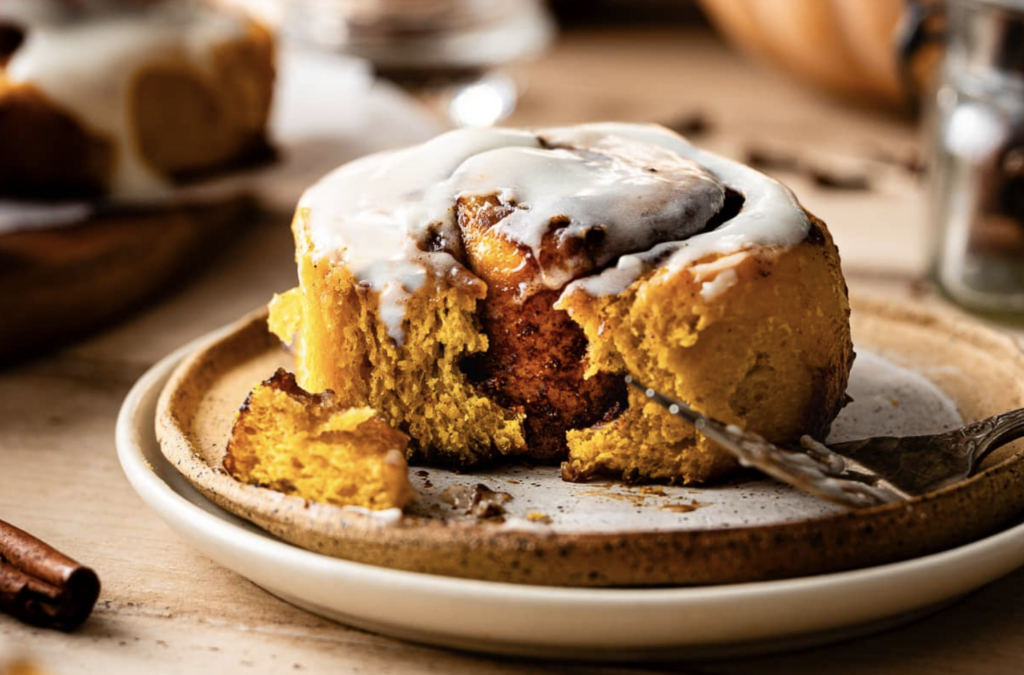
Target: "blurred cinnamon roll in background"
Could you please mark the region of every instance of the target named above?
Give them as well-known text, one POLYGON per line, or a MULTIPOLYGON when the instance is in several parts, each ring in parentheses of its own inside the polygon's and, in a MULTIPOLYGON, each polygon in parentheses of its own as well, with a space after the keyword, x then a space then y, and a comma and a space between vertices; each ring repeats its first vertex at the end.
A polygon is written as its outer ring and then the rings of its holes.
POLYGON ((0 197, 57 199, 104 195, 137 201, 158 195, 176 182, 241 164, 267 154, 266 130, 274 79, 274 47, 270 32, 244 15, 200 2, 141 0, 15 0, 0 5, 3 63, 0 73, 0 142, 6 150, 0 158, 0 197))
POLYGON ((255 200, 243 183, 223 178, 266 162, 273 154, 266 132, 275 79, 275 40, 269 30, 240 10, 198 0, 3 0, 0 4, 0 212, 0 313, 6 321, 0 336, 0 363, 66 340, 138 305, 202 258, 200 251, 216 249, 215 238, 252 217, 255 200))

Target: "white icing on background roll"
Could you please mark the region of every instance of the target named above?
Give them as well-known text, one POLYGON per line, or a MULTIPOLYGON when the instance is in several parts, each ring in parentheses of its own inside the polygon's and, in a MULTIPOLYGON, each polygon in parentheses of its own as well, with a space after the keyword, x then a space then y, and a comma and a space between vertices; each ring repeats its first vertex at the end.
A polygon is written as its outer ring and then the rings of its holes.
POLYGON ((217 46, 244 36, 245 20, 239 15, 222 12, 200 2, 181 1, 158 4, 150 8, 128 11, 98 11, 82 17, 60 10, 61 4, 52 0, 11 0, 0 4, 0 18, 26 28, 26 39, 6 65, 6 77, 11 85, 33 85, 97 136, 111 140, 115 146, 115 167, 110 186, 112 198, 130 201, 151 199, 170 191, 169 181, 150 170, 142 159, 136 140, 131 107, 132 86, 141 70, 165 64, 179 69, 185 64, 207 72, 217 46))
MULTIPOLYGON (((540 267, 540 287, 551 289, 582 290, 594 296, 619 293, 655 266, 681 270, 712 254, 727 255, 751 249, 792 247, 805 239, 810 223, 788 188, 751 168, 694 147, 685 139, 660 126, 608 123, 532 130, 492 129, 456 130, 411 148, 372 155, 340 167, 307 191, 300 203, 316 258, 342 261, 358 280, 381 292, 381 314, 391 337, 401 344, 405 300, 426 282, 428 268, 447 272, 457 262, 446 252, 426 253, 426 242, 457 242, 456 204, 460 197, 497 195, 501 202, 517 208, 493 227, 495 232, 530 251, 540 267), (599 243, 579 259, 545 261, 540 254, 543 244, 584 237, 599 229, 599 243), (744 196, 743 207, 734 217, 710 231, 703 231, 724 206, 727 188, 744 196), (614 261, 614 267, 590 274, 614 261), (563 222, 553 229, 552 218, 563 222)), ((704 297, 711 300, 729 287, 728 278, 717 283, 710 278, 704 297)))

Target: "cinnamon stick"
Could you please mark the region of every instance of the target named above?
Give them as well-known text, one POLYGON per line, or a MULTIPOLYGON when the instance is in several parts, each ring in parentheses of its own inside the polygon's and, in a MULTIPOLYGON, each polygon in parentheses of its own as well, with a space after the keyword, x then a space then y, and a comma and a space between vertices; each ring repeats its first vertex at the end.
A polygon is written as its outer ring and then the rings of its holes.
POLYGON ((71 559, 45 543, 14 526, 0 520, 0 610, 32 625, 69 631, 81 625, 89 616, 99 595, 100 583, 95 572, 71 559))

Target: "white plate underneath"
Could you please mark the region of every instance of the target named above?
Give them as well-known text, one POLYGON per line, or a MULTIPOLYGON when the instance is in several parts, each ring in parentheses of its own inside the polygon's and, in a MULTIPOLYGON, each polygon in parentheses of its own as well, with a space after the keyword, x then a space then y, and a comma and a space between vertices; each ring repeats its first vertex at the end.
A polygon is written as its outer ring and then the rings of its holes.
POLYGON ((291 603, 349 625, 416 642, 484 652, 553 658, 596 660, 646 660, 738 656, 820 644, 882 629, 932 610, 1006 574, 1024 564, 1024 523, 957 549, 894 564, 848 572, 788 580, 709 587, 642 589, 586 589, 527 586, 458 579, 392 570, 331 558, 287 544, 212 504, 192 488, 164 459, 154 435, 154 417, 158 395, 174 367, 194 348, 194 343, 164 359, 139 380, 127 397, 118 417, 116 436, 120 464, 135 490, 176 532, 209 557, 291 603))

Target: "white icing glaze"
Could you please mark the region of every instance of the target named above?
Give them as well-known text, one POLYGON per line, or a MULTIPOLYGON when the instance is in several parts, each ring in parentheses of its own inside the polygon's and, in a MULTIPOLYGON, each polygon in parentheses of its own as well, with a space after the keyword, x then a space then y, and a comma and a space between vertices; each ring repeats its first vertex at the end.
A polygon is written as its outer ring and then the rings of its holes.
MULTIPOLYGON (((460 235, 455 217, 458 198, 493 195, 514 210, 494 226, 494 231, 529 251, 540 267, 539 286, 550 289, 582 289, 594 296, 620 292, 656 264, 679 270, 711 254, 727 255, 755 247, 789 247, 805 239, 809 222, 791 193, 779 183, 747 167, 701 150, 659 125, 607 124, 529 130, 483 129, 451 131, 419 146, 369 156, 341 167, 307 191, 300 203, 307 215, 306 226, 317 257, 342 261, 359 280, 380 291, 381 315, 391 337, 402 342, 403 302, 427 281, 426 267, 452 268, 457 262, 447 251, 456 250, 460 235), (726 187, 742 194, 746 200, 739 214, 712 231, 702 232, 725 203, 726 187), (541 256, 542 250, 561 250, 574 239, 589 242, 565 255, 541 256), (617 260, 616 265, 598 274, 586 275, 617 260), (424 252, 428 241, 443 252, 424 252), (587 238, 597 232, 597 244, 587 238)), ((706 288, 709 299, 725 291, 736 279, 719 272, 706 288)))
POLYGON ((752 255, 749 251, 742 251, 737 253, 722 256, 709 262, 691 266, 690 270, 695 281, 702 284, 700 294, 706 302, 712 301, 733 286, 738 282, 738 276, 735 270, 736 265, 752 255))
POLYGON ((131 90, 137 74, 144 68, 166 64, 177 66, 187 64, 205 71, 215 47, 243 35, 244 21, 237 15, 218 11, 199 2, 170 2, 135 11, 96 11, 83 17, 66 15, 53 0, 13 0, 8 4, 0 4, 0 18, 26 27, 26 39, 7 64, 6 75, 10 83, 33 85, 97 135, 113 141, 116 151, 116 163, 110 186, 113 197, 131 201, 163 195, 170 189, 166 179, 154 173, 144 164, 137 147, 131 115, 131 90))
POLYGON ((583 125, 581 134, 588 136, 594 147, 600 147, 608 137, 619 136, 660 145, 698 163, 729 187, 743 195, 745 199, 742 209, 736 216, 712 231, 700 233, 683 241, 665 242, 644 253, 622 256, 614 268, 574 282, 566 289, 567 293, 579 288, 594 297, 622 292, 641 275, 656 265, 664 266, 670 273, 685 269, 701 259, 713 254, 725 255, 753 248, 788 248, 805 240, 809 227, 809 221, 790 190, 777 181, 745 165, 697 148, 683 138, 660 126, 613 123, 583 125))
POLYGON ((732 269, 728 269, 719 273, 714 279, 704 282, 701 286, 700 294, 704 301, 708 302, 712 301, 737 283, 738 279, 737 273, 732 269))
MULTIPOLYGON (((719 182, 694 163, 657 146, 616 139, 616 144, 602 147, 599 152, 573 149, 508 147, 484 152, 468 158, 441 189, 442 194, 485 195, 498 192, 502 202, 519 207, 494 226, 493 231, 530 249, 540 264, 542 287, 557 290, 591 266, 603 266, 626 252, 645 250, 660 241, 689 237, 704 226, 724 205, 724 189, 719 182), (572 256, 565 260, 546 263, 540 252, 547 236, 557 245, 584 238, 595 229, 601 231, 601 244, 588 250, 592 262, 582 255, 572 256), (551 219, 562 216, 569 222, 552 233, 551 219)), ((566 145, 574 147, 570 137, 566 145)))

